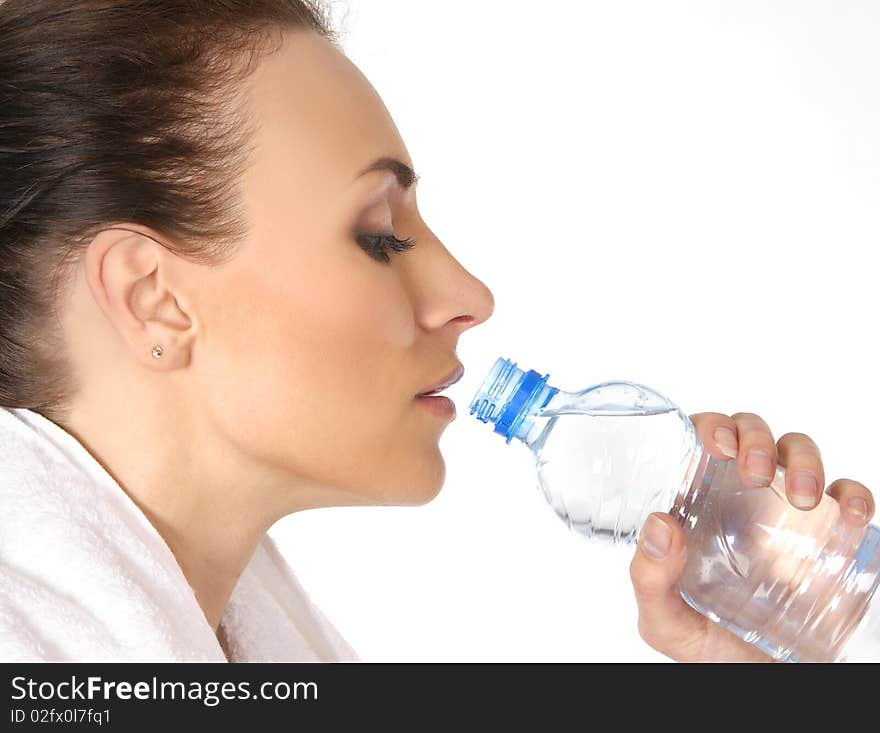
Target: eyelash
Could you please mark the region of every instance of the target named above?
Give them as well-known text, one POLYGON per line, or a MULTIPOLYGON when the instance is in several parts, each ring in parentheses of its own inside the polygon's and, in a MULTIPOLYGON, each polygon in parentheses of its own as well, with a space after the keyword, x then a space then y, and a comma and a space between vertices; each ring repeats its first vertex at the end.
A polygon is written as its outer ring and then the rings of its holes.
POLYGON ((411 237, 401 241, 392 234, 361 234, 356 237, 358 244, 373 258, 386 264, 390 264, 391 259, 387 251, 403 252, 413 248, 416 243, 411 237))

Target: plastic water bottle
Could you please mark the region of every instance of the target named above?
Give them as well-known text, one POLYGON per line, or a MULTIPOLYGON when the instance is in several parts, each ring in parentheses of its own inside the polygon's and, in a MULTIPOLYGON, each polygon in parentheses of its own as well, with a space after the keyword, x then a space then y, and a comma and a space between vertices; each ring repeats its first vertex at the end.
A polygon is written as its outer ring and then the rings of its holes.
POLYGON ((669 512, 685 529, 688 561, 679 586, 683 598, 696 610, 774 658, 790 662, 880 661, 880 598, 872 605, 880 580, 880 527, 854 527, 841 520, 838 502, 824 494, 817 508, 806 512, 790 506, 785 494, 785 470, 780 465, 769 488, 758 489, 741 485, 735 460, 719 461, 704 449, 691 420, 672 402, 648 387, 630 382, 606 382, 572 393, 547 384, 548 375, 523 370, 511 361, 499 357, 470 404, 470 414, 489 424, 510 443, 513 438, 527 446, 535 455, 539 489, 554 511, 572 530, 584 536, 624 544, 636 542, 639 529, 652 511, 669 512))

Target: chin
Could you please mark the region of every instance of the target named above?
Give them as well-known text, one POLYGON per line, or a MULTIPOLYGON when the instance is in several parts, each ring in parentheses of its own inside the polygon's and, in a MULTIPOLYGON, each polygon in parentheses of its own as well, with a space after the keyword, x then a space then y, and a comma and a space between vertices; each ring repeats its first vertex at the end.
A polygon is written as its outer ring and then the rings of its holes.
POLYGON ((438 453, 436 457, 421 464, 408 480, 402 476, 399 484, 395 484, 395 488, 385 492, 385 503, 389 505, 404 506, 422 506, 434 500, 442 489, 445 481, 446 469, 444 460, 438 453))

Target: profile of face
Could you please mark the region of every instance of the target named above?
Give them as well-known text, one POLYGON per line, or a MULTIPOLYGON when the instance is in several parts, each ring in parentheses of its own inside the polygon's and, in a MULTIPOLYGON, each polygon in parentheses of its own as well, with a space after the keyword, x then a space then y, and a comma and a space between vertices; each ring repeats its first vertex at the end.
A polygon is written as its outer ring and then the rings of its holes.
POLYGON ((416 205, 416 185, 405 189, 393 171, 382 169, 358 175, 378 159, 395 159, 413 167, 400 135, 378 94, 359 70, 337 48, 315 33, 294 33, 278 53, 265 59, 252 80, 254 111, 260 124, 256 156, 245 180, 245 202, 253 227, 247 244, 230 265, 212 269, 202 281, 198 300, 212 317, 200 358, 202 403, 211 409, 216 427, 239 449, 332 493, 332 503, 349 502, 405 504, 426 502, 440 490, 445 471, 437 440, 450 419, 431 412, 413 398, 457 368, 456 344, 461 332, 488 318, 494 305, 490 291, 459 264, 422 221, 416 205), (389 263, 357 242, 362 233, 415 239, 415 246, 404 252, 388 252, 389 263))
MULTIPOLYGON (((244 205, 252 227, 242 248, 226 264, 205 266, 163 256, 165 286, 177 289, 162 320, 181 324, 179 338, 148 334, 137 347, 147 359, 152 338, 165 345, 164 369, 185 402, 195 435, 232 472, 258 477, 275 492, 300 487, 293 505, 320 506, 372 504, 417 505, 432 500, 443 484, 446 469, 437 441, 451 419, 428 409, 414 397, 452 373, 460 365, 455 351, 461 333, 489 318, 495 305, 490 290, 457 262, 419 216, 415 186, 399 171, 381 167, 360 175, 378 159, 397 160, 412 168, 404 142, 380 97, 359 69, 328 41, 313 32, 289 33, 281 50, 263 59, 249 81, 252 114, 259 124, 254 156, 243 181, 244 205), (388 261, 361 244, 359 235, 391 235, 416 242, 410 250, 388 252, 388 261), (187 346, 186 368, 177 368, 174 352, 187 346)), ((166 297, 155 282, 145 299, 166 297)), ((105 255, 113 248, 97 240, 94 249, 105 255)), ((105 307, 116 320, 114 298, 110 294, 105 307)), ((100 271, 112 280, 113 260, 100 271)), ((137 282, 126 296, 137 300, 137 282)))

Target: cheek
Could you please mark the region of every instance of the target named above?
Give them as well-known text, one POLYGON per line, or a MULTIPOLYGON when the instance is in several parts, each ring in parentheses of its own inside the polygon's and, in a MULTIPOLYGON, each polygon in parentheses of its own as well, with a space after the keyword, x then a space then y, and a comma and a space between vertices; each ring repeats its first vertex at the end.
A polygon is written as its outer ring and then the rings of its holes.
POLYGON ((331 409, 342 409, 348 414, 359 411, 352 402, 377 408, 397 391, 413 382, 413 377, 406 371, 412 368, 406 358, 413 344, 415 329, 411 307, 396 279, 357 258, 344 257, 324 260, 294 287, 286 288, 276 302, 281 314, 269 328, 268 340, 276 342, 289 368, 294 370, 303 385, 316 392, 321 401, 331 409))
POLYGON ((383 461, 401 463, 395 447, 401 440, 401 429, 413 419, 411 399, 423 374, 413 373, 411 350, 416 333, 411 306, 402 287, 391 273, 370 262, 359 251, 332 255, 308 255, 271 267, 259 264, 231 269, 210 289, 212 293, 224 293, 224 297, 209 296, 211 320, 206 323, 205 351, 211 362, 201 364, 216 421, 239 447, 266 460, 285 463, 292 470, 313 475, 323 470, 325 481, 353 481, 355 471, 364 474, 383 461))

